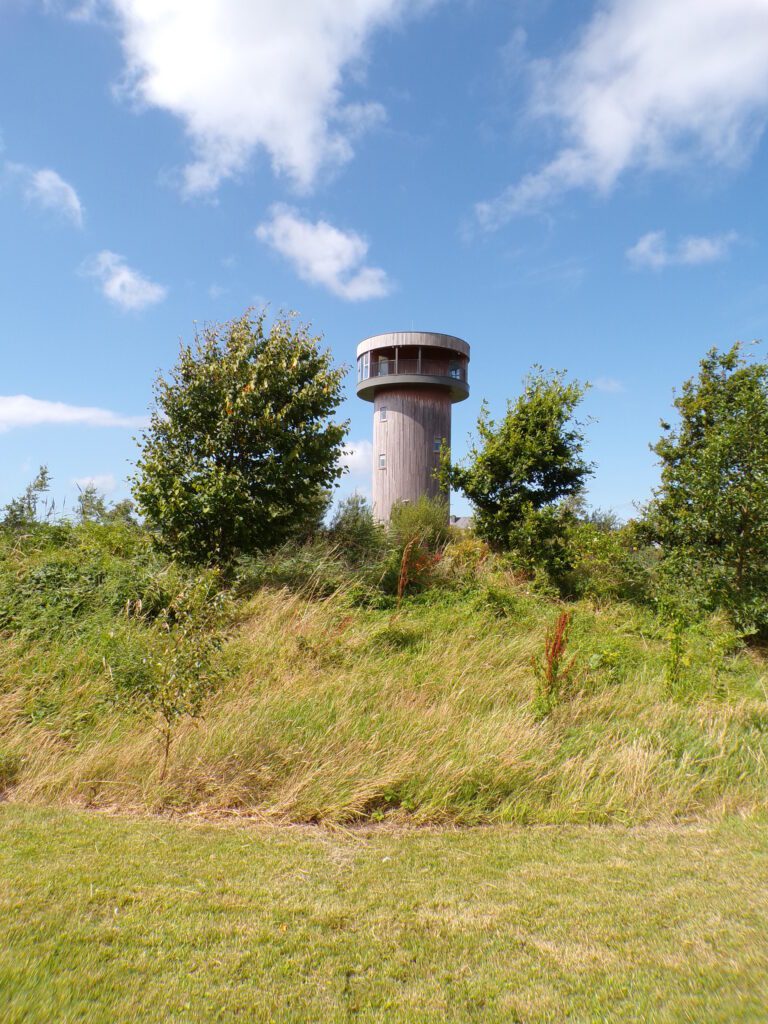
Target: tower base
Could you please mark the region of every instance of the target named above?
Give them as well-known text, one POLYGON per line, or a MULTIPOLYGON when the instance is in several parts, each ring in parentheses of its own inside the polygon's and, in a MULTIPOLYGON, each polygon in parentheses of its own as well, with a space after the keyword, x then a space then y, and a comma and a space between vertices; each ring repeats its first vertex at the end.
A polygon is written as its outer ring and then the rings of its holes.
POLYGON ((378 521, 388 521, 393 505, 398 502, 416 502, 423 496, 437 498, 443 495, 436 476, 439 466, 441 444, 451 442, 451 396, 443 387, 409 387, 378 388, 374 401, 373 460, 373 513, 378 521))

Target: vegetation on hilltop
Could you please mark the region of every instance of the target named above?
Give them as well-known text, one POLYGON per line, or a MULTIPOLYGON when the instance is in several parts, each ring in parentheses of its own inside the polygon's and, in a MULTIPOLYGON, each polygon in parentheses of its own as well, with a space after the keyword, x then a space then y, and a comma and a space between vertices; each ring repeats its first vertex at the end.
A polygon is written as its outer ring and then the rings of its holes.
POLYGON ((567 656, 575 665, 551 706, 541 710, 533 661, 542 662, 545 636, 562 608, 500 555, 472 536, 453 537, 398 601, 391 536, 376 557, 352 566, 329 541, 243 560, 223 586, 229 598, 215 641, 199 654, 217 677, 194 715, 181 714, 173 721, 173 742, 165 765, 162 710, 152 698, 162 680, 173 690, 172 673, 158 676, 153 652, 172 650, 175 635, 196 636, 181 607, 189 592, 204 593, 212 573, 181 567, 158 552, 139 526, 85 523, 41 526, 23 538, 4 535, 0 552, 0 770, 6 792, 26 801, 72 800, 93 805, 248 812, 278 820, 308 821, 411 820, 418 822, 640 822, 761 810, 768 791, 768 719, 763 658, 744 647, 724 618, 701 619, 675 646, 653 607, 584 599, 574 602, 567 656))
POLYGON ((661 487, 639 520, 624 525, 585 508, 581 487, 588 472, 582 428, 573 420, 584 389, 559 375, 535 373, 499 425, 481 414, 481 444, 460 469, 444 454, 443 471, 474 500, 478 535, 448 529, 445 506, 426 500, 397 508, 385 529, 358 495, 342 502, 327 528, 317 518, 336 474, 344 427, 331 423, 341 377, 305 330, 246 317, 210 331, 158 387, 158 410, 143 444, 135 491, 147 520, 139 522, 126 501, 112 507, 89 487, 69 520, 53 515, 46 469, 5 512, 0 535, 0 789, 22 799, 158 808, 207 808, 295 821, 408 819, 423 823, 650 821, 765 810, 768 787, 768 721, 765 662, 759 644, 768 624, 768 472, 768 366, 745 360, 739 348, 707 356, 677 402, 681 422, 655 447, 663 466, 661 487))

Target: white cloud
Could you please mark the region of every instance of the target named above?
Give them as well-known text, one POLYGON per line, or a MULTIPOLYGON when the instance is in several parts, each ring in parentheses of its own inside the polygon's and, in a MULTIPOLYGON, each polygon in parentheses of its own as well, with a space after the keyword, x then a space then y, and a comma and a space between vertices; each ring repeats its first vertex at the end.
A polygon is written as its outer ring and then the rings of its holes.
POLYGON ((531 114, 560 123, 565 141, 559 153, 540 170, 524 177, 492 201, 476 204, 479 222, 489 228, 497 227, 515 215, 539 208, 569 189, 588 187, 607 194, 629 169, 653 170, 678 168, 690 160, 733 166, 747 159, 761 136, 768 113, 768 2, 764 0, 603 0, 575 47, 559 60, 539 62, 532 67, 535 83, 531 114))
POLYGON ((370 38, 376 30, 429 6, 433 0, 256 0, 103 0, 115 17, 126 61, 124 90, 141 105, 163 109, 182 120, 197 156, 184 170, 184 190, 189 194, 212 192, 225 179, 243 171, 255 150, 262 148, 269 154, 275 173, 285 174, 300 188, 309 188, 322 168, 340 164, 351 158, 356 134, 381 120, 383 109, 378 103, 344 103, 344 73, 364 60, 370 38))
POLYGON ((19 184, 23 183, 23 191, 26 199, 44 208, 57 212, 78 227, 83 226, 84 209, 76 189, 55 171, 49 168, 35 170, 22 164, 7 162, 4 168, 19 179, 19 184))
POLYGON ((626 253, 628 259, 636 268, 645 267, 659 270, 671 265, 687 265, 691 266, 717 262, 727 258, 733 245, 738 239, 738 235, 734 232, 713 236, 689 236, 684 238, 675 246, 669 247, 665 231, 653 231, 642 236, 626 253))
POLYGON ((151 281, 126 264, 123 257, 108 250, 104 250, 83 265, 82 272, 100 281, 103 294, 111 301, 125 310, 140 310, 163 301, 167 294, 167 288, 151 281))
POLYGON ((269 245, 289 261, 301 279, 310 283, 321 285, 339 297, 349 301, 358 301, 385 296, 391 291, 391 285, 384 270, 363 265, 369 246, 366 240, 353 231, 345 232, 322 220, 313 222, 301 218, 295 209, 284 204, 275 204, 270 209, 270 219, 257 227, 256 234, 259 239, 269 245))
POLYGON ((625 389, 621 381, 614 378, 602 376, 597 378, 594 382, 595 389, 601 392, 611 394, 623 393, 625 389))
POLYGON ((83 425, 93 427, 116 427, 139 428, 146 424, 146 417, 125 416, 102 408, 75 406, 64 403, 37 399, 24 395, 0 396, 0 433, 16 428, 32 427, 43 425, 83 425))
POLYGON ((101 494, 108 494, 114 492, 117 486, 116 478, 111 474, 97 474, 97 475, 74 478, 72 483, 82 491, 91 486, 92 486, 101 494))
POLYGON ((372 443, 367 440, 349 441, 347 447, 347 453, 342 460, 342 463, 347 469, 351 477, 369 477, 372 471, 372 443))
POLYGON ((27 198, 38 203, 45 208, 51 209, 59 212, 70 220, 78 227, 82 227, 83 219, 83 207, 76 190, 55 171, 51 169, 42 169, 37 171, 30 172, 30 177, 25 192, 27 198))

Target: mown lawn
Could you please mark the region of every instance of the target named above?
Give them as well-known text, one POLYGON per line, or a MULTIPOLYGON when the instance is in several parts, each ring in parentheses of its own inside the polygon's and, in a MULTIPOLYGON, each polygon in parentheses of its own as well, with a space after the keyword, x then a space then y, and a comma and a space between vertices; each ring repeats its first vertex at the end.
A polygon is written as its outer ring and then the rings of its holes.
POLYGON ((768 824, 730 819, 713 825, 628 829, 605 827, 350 832, 114 817, 80 811, 37 809, 6 803, 0 810, 0 1018, 4 1023, 276 1021, 283 1022, 387 1021, 622 1022, 755 1022, 768 1020, 768 824))

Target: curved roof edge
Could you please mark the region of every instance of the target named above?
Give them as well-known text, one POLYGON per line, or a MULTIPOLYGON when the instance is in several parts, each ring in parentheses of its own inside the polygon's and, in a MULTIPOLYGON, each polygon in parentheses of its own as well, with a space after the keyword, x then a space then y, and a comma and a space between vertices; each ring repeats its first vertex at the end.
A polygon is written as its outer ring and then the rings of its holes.
POLYGON ((462 354, 469 359, 470 353, 470 345, 465 341, 455 336, 434 332, 405 331, 407 332, 392 332, 375 335, 363 340, 358 344, 356 353, 358 357, 368 352, 381 348, 412 346, 418 346, 447 349, 462 354))

